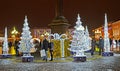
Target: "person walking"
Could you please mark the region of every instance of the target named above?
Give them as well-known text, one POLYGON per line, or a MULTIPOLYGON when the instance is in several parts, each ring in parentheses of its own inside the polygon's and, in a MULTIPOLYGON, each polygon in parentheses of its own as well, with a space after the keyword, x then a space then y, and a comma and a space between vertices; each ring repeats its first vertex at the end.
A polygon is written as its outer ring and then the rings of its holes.
POLYGON ((45 51, 46 56, 42 58, 44 59, 42 60, 46 60, 47 63, 47 53, 49 45, 49 42, 46 38, 45 36, 45 40, 44 38, 43 43, 42 47, 43 45, 42 49, 46 50, 45 51))
POLYGON ((102 36, 100 36, 99 41, 99 55, 101 55, 101 54, 104 50, 104 38, 103 40, 102 36))
POLYGON ((91 55, 94 55, 95 48, 96 42, 94 36, 92 39, 92 46, 91 51, 91 55))
POLYGON ((19 56, 19 49, 18 51, 19 47, 19 43, 20 44, 18 40, 17 41, 16 39, 15 44, 16 56, 19 56))

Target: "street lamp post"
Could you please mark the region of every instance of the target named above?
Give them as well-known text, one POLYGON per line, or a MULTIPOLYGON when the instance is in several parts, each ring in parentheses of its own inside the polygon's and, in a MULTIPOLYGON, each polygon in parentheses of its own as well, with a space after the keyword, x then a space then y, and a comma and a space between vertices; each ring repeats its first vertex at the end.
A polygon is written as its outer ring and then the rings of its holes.
POLYGON ((16 45, 15 40, 16 42, 16 37, 18 34, 18 32, 14 26, 13 29, 11 32, 11 33, 13 40, 13 44, 14 48, 11 48, 11 54, 14 54, 12 55, 16 54, 15 50, 13 49, 16 49, 16 45))
POLYGON ((14 26, 13 29, 11 32, 13 38, 13 42, 15 42, 16 38, 16 36, 18 33, 18 32, 14 26))

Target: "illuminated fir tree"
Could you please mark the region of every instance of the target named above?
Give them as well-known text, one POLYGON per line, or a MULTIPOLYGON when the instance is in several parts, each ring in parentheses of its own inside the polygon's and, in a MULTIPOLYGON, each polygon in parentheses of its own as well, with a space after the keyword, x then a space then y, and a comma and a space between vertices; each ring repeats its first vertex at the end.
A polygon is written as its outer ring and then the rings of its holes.
POLYGON ((105 14, 105 19, 104 32, 104 46, 105 52, 110 52, 110 44, 108 31, 108 25, 107 18, 107 14, 105 14))
POLYGON ((89 44, 88 38, 89 36, 88 29, 86 29, 88 31, 85 31, 85 28, 82 26, 82 22, 80 21, 80 17, 78 13, 78 15, 76 25, 74 28, 76 29, 73 31, 74 35, 73 33, 73 38, 70 45, 71 47, 69 50, 76 53, 75 56, 79 56, 77 57, 81 56, 85 56, 84 53, 84 51, 86 51, 90 49, 89 44))
POLYGON ((27 16, 25 16, 24 24, 23 25, 23 30, 22 28, 23 31, 21 35, 22 35, 21 38, 21 39, 20 43, 19 48, 20 46, 19 51, 22 52, 24 53, 22 54, 26 53, 28 57, 30 54, 30 50, 33 46, 33 45, 30 41, 32 38, 29 26, 28 25, 28 21, 27 23, 28 19, 27 21, 27 16))
POLYGON ((91 47, 91 38, 89 37, 89 33, 87 25, 85 30, 86 40, 87 43, 86 44, 87 47, 91 47))
POLYGON ((3 48, 2 51, 3 49, 3 54, 8 54, 8 50, 9 50, 8 46, 8 42, 7 33, 7 27, 5 27, 5 35, 3 44, 3 48))

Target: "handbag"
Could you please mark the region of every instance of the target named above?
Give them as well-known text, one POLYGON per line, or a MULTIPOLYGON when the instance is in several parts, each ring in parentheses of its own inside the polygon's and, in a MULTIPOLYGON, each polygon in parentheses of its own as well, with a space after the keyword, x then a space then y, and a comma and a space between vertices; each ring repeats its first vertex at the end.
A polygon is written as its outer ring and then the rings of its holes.
POLYGON ((45 50, 43 48, 41 51, 40 49, 40 53, 41 57, 42 57, 46 56, 45 50))

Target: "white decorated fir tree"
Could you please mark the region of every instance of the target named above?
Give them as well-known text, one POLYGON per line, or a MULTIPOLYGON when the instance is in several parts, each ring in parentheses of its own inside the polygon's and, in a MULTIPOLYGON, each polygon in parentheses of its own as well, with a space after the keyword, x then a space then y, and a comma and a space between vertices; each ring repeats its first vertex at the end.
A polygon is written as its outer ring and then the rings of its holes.
POLYGON ((107 18, 107 14, 105 14, 105 19, 104 32, 104 46, 105 52, 110 52, 110 44, 108 31, 108 25, 107 18))
POLYGON ((20 44, 19 47, 19 51, 21 52, 26 56, 30 56, 30 50, 33 46, 33 45, 30 41, 32 38, 29 26, 28 25, 28 20, 26 15, 25 18, 22 31, 20 44))
POLYGON ((86 46, 90 48, 91 46, 91 38, 89 37, 89 33, 87 25, 85 31, 86 39, 86 43, 87 41, 86 46))
POLYGON ((9 50, 8 46, 8 42, 7 33, 7 27, 5 27, 5 35, 3 44, 3 48, 2 51, 3 49, 3 54, 8 54, 8 50, 9 50))
POLYGON ((73 31, 74 35, 73 33, 73 38, 70 45, 70 49, 69 50, 76 53, 74 56, 78 57, 76 56, 80 57, 81 56, 85 56, 84 53, 84 51, 86 51, 90 49, 89 44, 89 40, 88 42, 89 33, 87 28, 86 30, 88 31, 86 32, 84 27, 82 26, 82 22, 80 21, 80 17, 78 13, 78 15, 76 25, 74 28, 76 29, 73 31))

